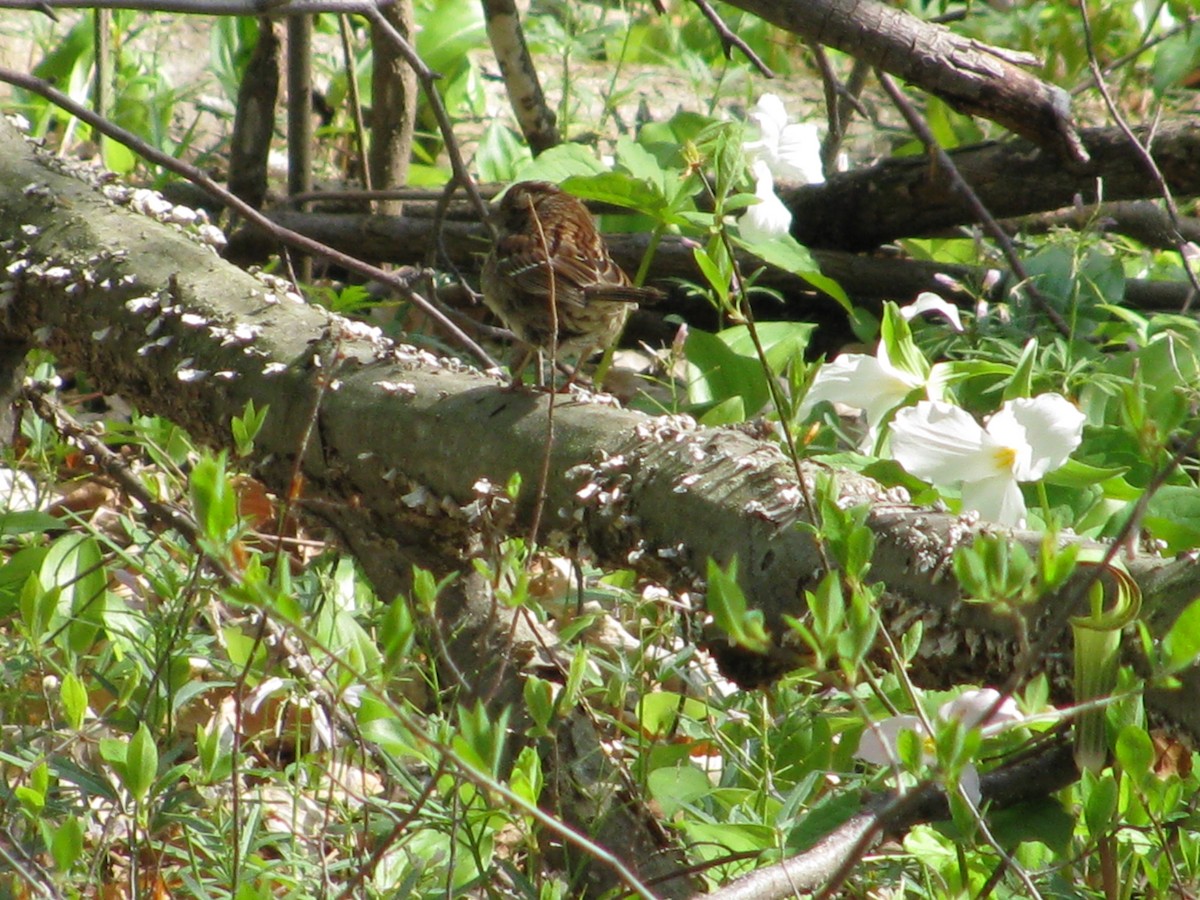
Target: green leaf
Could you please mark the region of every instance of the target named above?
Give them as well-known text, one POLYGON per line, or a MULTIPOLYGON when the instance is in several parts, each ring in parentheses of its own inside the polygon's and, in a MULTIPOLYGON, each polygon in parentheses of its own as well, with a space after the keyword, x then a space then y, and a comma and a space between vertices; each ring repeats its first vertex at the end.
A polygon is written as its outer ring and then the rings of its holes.
POLYGON ((450 74, 467 61, 469 52, 483 47, 487 44, 486 26, 480 4, 471 0, 440 0, 427 10, 420 9, 417 13, 419 24, 415 41, 417 52, 428 67, 442 75, 450 74))
POLYGON ((398 758, 423 758, 417 751, 417 740, 392 712, 376 702, 368 704, 364 702, 358 717, 363 737, 367 740, 377 745, 386 752, 398 758), (374 707, 379 707, 365 716, 364 711, 374 707), (378 714, 382 708, 384 714, 378 714))
POLYGON ((154 783, 158 767, 158 753, 156 745, 144 721, 129 743, 125 761, 125 771, 124 782, 134 799, 140 801, 146 797, 154 783))
POLYGON ((43 561, 40 574, 40 583, 45 590, 59 589, 56 612, 51 623, 56 628, 66 623, 65 640, 70 650, 80 654, 91 648, 100 629, 103 625, 108 578, 99 544, 87 535, 72 533, 60 537, 51 547, 43 561))
POLYGON ((81 679, 73 672, 67 672, 63 678, 60 690, 60 698, 68 726, 77 731, 82 727, 88 707, 88 695, 81 679))
POLYGON ((1200 597, 1188 604, 1169 629, 1162 642, 1162 651, 1164 659, 1170 671, 1174 672, 1190 666, 1200 657, 1200 597))
POLYGON ((1069 457, 1064 465, 1046 474, 1043 480, 1048 484, 1072 488, 1082 488, 1099 484, 1104 490, 1105 496, 1120 500, 1131 501, 1138 499, 1143 491, 1130 484, 1122 476, 1130 470, 1128 466, 1097 466, 1088 464, 1069 457))
POLYGON ((261 410, 256 409, 253 399, 247 402, 241 417, 233 416, 231 423, 231 432, 234 439, 236 455, 240 457, 248 456, 253 450, 253 445, 264 424, 270 406, 265 404, 261 410))
MULTIPOLYGON (((788 364, 798 360, 802 360, 810 339, 817 326, 813 323, 776 321, 757 323, 755 329, 765 354, 768 366, 775 375, 782 375, 788 364)), ((738 325, 720 331, 717 336, 735 352, 758 361, 757 353, 748 325, 738 325)))
POLYGON ((1140 783, 1151 774, 1155 759, 1155 752, 1152 740, 1145 730, 1135 725, 1127 725, 1119 731, 1115 748, 1115 755, 1123 770, 1134 779, 1135 784, 1140 783))
POLYGON ((666 209, 666 200, 661 192, 653 183, 623 172, 605 172, 596 175, 568 178, 562 185, 563 189, 581 198, 597 202, 606 203, 641 212, 658 218, 666 209))
POLYGON ((518 135, 498 119, 494 119, 486 128, 481 138, 475 158, 475 164, 481 181, 486 182, 506 183, 516 180, 516 174, 531 158, 531 154, 518 135))
POLYGON ((644 732, 653 736, 667 736, 675 730, 680 716, 685 715, 693 720, 704 721, 709 714, 709 709, 703 702, 669 691, 655 691, 641 695, 637 704, 637 720, 644 732))
POLYGON ((38 643, 43 642, 47 637, 54 614, 58 607, 61 591, 57 588, 45 589, 37 576, 30 574, 26 580, 20 594, 19 605, 22 623, 31 641, 38 643))
POLYGON ((1112 823, 1119 799, 1119 787, 1116 780, 1111 773, 1095 775, 1085 771, 1083 781, 1083 818, 1093 839, 1104 835, 1112 823))
POLYGON ((1010 808, 991 812, 988 817, 994 835, 1003 847, 1011 849, 1022 843, 1032 841, 1040 842, 1060 854, 1066 854, 1070 847, 1074 832, 1075 820, 1063 807, 1061 802, 1052 797, 1022 803, 1010 808))
POLYGON ((1032 338, 1025 343, 1019 360, 1010 380, 1003 390, 1003 400, 1031 397, 1033 388, 1032 381, 1033 366, 1036 358, 1037 340, 1032 338))
POLYGON ((721 308, 725 308, 729 302, 731 273, 724 264, 725 260, 718 261, 706 250, 696 247, 693 251, 694 260, 717 297, 721 308))
POLYGON ((666 172, 655 156, 643 145, 632 140, 625 134, 618 138, 616 146, 616 158, 619 165, 634 178, 639 180, 650 186, 658 196, 665 198, 666 194, 664 183, 666 172))
POLYGON ((765 630, 762 610, 748 610, 746 600, 737 582, 737 560, 731 560, 727 571, 710 559, 707 565, 708 588, 707 597, 707 607, 717 627, 723 630, 733 644, 758 653, 765 653, 770 649, 771 641, 765 630))
POLYGON ((745 422, 748 418, 743 398, 739 396, 734 396, 721 401, 707 409, 698 419, 698 423, 707 427, 714 427, 724 425, 731 425, 745 422))
POLYGON ((523 747, 512 769, 509 785, 512 791, 531 805, 536 805, 540 798, 544 784, 544 780, 541 764, 541 759, 535 747, 528 746, 523 747))
POLYGON ((773 240, 749 243, 737 238, 733 239, 737 245, 771 265, 798 276, 817 289, 831 296, 849 314, 854 315, 854 308, 848 296, 838 283, 821 272, 819 265, 809 251, 788 234, 773 240))
POLYGON ((13 536, 32 533, 41 533, 60 530, 64 528, 65 524, 62 519, 39 510, 6 510, 0 512, 0 535, 6 535, 13 536))
POLYGON ((520 165, 513 177, 513 181, 534 180, 543 180, 563 185, 567 190, 566 183, 575 177, 583 181, 586 176, 609 174, 592 149, 584 145, 569 142, 547 149, 534 158, 520 165))
POLYGON ((203 536, 217 546, 223 548, 227 546, 234 535, 238 522, 237 497, 226 471, 226 457, 223 452, 215 456, 204 456, 194 466, 189 479, 189 491, 198 524, 203 536))
POLYGON ((719 336, 693 329, 688 335, 684 350, 688 360, 688 393, 690 402, 697 404, 719 403, 734 397, 741 399, 745 416, 753 416, 766 405, 770 397, 762 367, 756 359, 736 352, 719 336))
POLYGON ((83 847, 83 828, 78 818, 74 816, 68 816, 58 828, 54 830, 50 844, 51 854, 59 871, 65 872, 71 868, 81 855, 83 847))
POLYGON ((534 675, 528 675, 524 681, 523 692, 526 708, 538 731, 542 734, 546 734, 554 714, 554 690, 551 683, 534 675))
POLYGON ((1157 537, 1167 542, 1166 554, 1175 554, 1200 547, 1200 489, 1191 486, 1165 485, 1150 498, 1144 522, 1147 528, 1157 537))
POLYGON ((656 769, 648 775, 647 785, 654 800, 659 804, 663 816, 669 819, 677 812, 690 806, 698 800, 711 794, 714 787, 705 773, 693 765, 685 764, 656 769))
POLYGON ((900 313, 899 308, 895 303, 889 301, 884 304, 884 312, 880 328, 881 349, 885 350, 889 360, 897 368, 925 380, 930 374, 930 364, 914 342, 909 324, 900 313))

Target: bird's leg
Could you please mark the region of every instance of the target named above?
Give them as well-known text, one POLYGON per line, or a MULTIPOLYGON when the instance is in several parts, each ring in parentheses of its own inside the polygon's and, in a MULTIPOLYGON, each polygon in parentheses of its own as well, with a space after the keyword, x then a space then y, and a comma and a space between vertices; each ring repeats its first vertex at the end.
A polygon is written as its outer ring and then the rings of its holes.
MULTIPOLYGON (((531 359, 537 352, 536 348, 529 345, 521 344, 516 349, 521 355, 512 357, 517 361, 510 365, 510 382, 506 390, 517 390, 522 386, 521 375, 531 359)), ((541 381, 541 364, 538 360, 539 384, 541 381)))

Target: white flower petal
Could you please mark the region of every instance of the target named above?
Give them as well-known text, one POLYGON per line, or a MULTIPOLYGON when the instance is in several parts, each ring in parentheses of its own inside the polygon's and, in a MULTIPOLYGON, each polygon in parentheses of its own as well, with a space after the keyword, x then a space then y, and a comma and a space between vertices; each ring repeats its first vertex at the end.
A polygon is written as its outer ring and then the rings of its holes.
POLYGON ((919 718, 911 715, 902 715, 885 719, 865 729, 855 752, 854 757, 873 765, 888 765, 896 762, 896 751, 899 734, 903 731, 911 731, 923 737, 926 733, 919 718))
POLYGON ((749 114, 749 118, 758 126, 760 139, 744 143, 744 150, 751 160, 764 162, 775 177, 800 184, 817 184, 825 181, 820 157, 820 141, 817 128, 814 124, 800 123, 789 124, 786 110, 782 100, 776 94, 763 94, 749 114))
POLYGON ((929 312, 935 312, 946 318, 951 324, 955 331, 964 332, 959 309, 935 293, 927 291, 919 294, 913 302, 900 309, 900 313, 905 319, 910 321, 918 315, 929 312))
POLYGON ((881 345, 879 358, 862 354, 842 354, 822 366, 800 407, 800 416, 806 416, 817 403, 824 401, 839 403, 862 410, 866 420, 867 432, 862 443, 863 449, 870 450, 875 446, 880 424, 890 411, 902 403, 909 394, 922 383, 918 377, 898 369, 889 363, 881 345))
POLYGON ((1000 475, 990 478, 963 482, 961 498, 964 511, 973 509, 984 519, 1014 528, 1024 527, 1025 521, 1026 505, 1018 483, 1012 475, 1000 475))
POLYGON ((785 127, 780 135, 772 167, 773 174, 779 179, 800 184, 822 184, 825 180, 820 152, 821 144, 817 126, 809 123, 795 123, 785 127))
POLYGON ((910 474, 940 486, 951 486, 959 482, 969 483, 995 478, 1007 470, 998 468, 997 448, 990 437, 966 411, 944 402, 922 401, 915 406, 900 410, 892 422, 892 455, 910 474))
POLYGON ((970 801, 977 809, 982 798, 980 777, 978 771, 974 765, 967 764, 962 770, 959 783, 970 801))
MULTIPOLYGON (((1019 481, 1033 481, 1062 466, 1070 455, 1080 445, 1085 415, 1060 394, 1050 393, 1031 398, 1023 398, 1006 402, 988 424, 987 429, 991 434, 993 427, 992 422, 1003 416, 1018 424, 1024 432, 1030 454, 1019 457, 1013 471, 1019 481)), ((999 427, 1003 428, 1008 424, 1003 421, 999 427)))
POLYGON ((968 729, 981 725, 988 726, 1008 724, 1024 720, 1017 707, 1015 700, 1010 696, 1006 697, 993 714, 984 719, 985 715, 1001 697, 1000 692, 992 688, 968 690, 939 707, 938 715, 943 721, 960 720, 968 729))
POLYGON ((778 96, 772 93, 768 93, 761 96, 749 114, 749 118, 758 125, 765 139, 773 138, 777 141, 779 135, 787 124, 788 118, 784 104, 778 96))
POLYGON ((756 180, 755 193, 759 202, 750 206, 739 221, 739 230, 742 238, 750 243, 773 240, 788 234, 792 219, 791 213, 774 192, 773 180, 766 163, 760 159, 754 165, 756 180))

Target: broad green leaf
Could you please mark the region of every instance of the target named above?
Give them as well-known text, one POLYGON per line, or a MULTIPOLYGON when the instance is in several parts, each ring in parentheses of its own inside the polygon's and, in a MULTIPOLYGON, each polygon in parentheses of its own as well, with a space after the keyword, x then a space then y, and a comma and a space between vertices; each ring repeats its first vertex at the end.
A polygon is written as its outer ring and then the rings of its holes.
POLYGON ((56 866, 61 873, 69 870, 80 857, 83 847, 83 828, 78 818, 73 815, 68 815, 61 825, 54 830, 50 844, 50 850, 56 866))
POLYGON ((154 783, 158 767, 158 754, 157 747, 144 721, 129 743, 125 763, 125 786, 137 801, 145 799, 154 783))
POLYGON ((741 423, 746 421, 748 417, 743 398, 739 396, 733 396, 725 399, 708 408, 703 414, 699 416, 698 423, 706 427, 714 427, 741 423))
POLYGON ((1152 769, 1155 759, 1155 752, 1152 740, 1145 730, 1135 725, 1127 725, 1118 733, 1115 749, 1115 755, 1123 770, 1134 779, 1135 784, 1141 783, 1145 778, 1152 774, 1152 769))
POLYGON ((1188 604, 1168 630, 1162 641, 1162 649, 1164 660, 1172 672, 1193 665, 1200 655, 1200 597, 1188 604))
POLYGON ((512 129, 503 124, 500 119, 494 119, 485 129, 475 156, 475 164, 479 178, 482 182, 506 183, 516 180, 516 173, 532 158, 528 149, 512 129))
MULTIPOLYGON (((817 326, 812 323, 775 321, 758 323, 755 327, 770 369, 776 375, 782 374, 788 364, 796 360, 802 360, 810 339, 817 326)), ((733 351, 757 361, 757 354, 748 325, 738 325, 723 330, 717 334, 733 351)))
POLYGON ((712 560, 708 560, 707 571, 708 588, 707 606, 718 628, 724 631, 733 644, 758 653, 766 653, 772 645, 764 627, 762 610, 748 610, 746 599, 737 581, 737 559, 730 561, 728 569, 723 569, 712 560))
POLYGON ((584 179, 590 176, 609 174, 592 149, 580 144, 572 143, 565 143, 544 151, 536 157, 521 164, 513 177, 513 181, 542 180, 564 185, 572 179, 584 179))
POLYGON ((762 368, 757 360, 736 352, 718 336, 698 330, 689 331, 685 347, 688 364, 688 393, 690 402, 697 404, 719 403, 735 397, 742 399, 745 416, 756 415, 769 401, 769 391, 762 368))
POLYGON ((82 727, 88 707, 88 695, 81 679, 73 672, 67 672, 63 677, 60 689, 60 698, 68 726, 73 729, 78 730, 82 727))
POLYGON ((604 172, 593 176, 577 176, 569 178, 561 184, 563 189, 581 198, 642 212, 655 217, 666 210, 665 198, 655 185, 643 179, 621 172, 604 172))
POLYGON ((646 782, 651 795, 660 807, 663 816, 670 819, 679 811, 686 808, 712 793, 713 786, 706 774, 692 764, 664 767, 651 771, 646 782))
POLYGON ((656 194, 665 198, 664 179, 666 173, 654 155, 647 150, 645 146, 632 140, 627 136, 623 135, 617 139, 616 158, 619 165, 633 177, 652 187, 656 194))
POLYGON ((59 590, 57 609, 51 625, 56 628, 66 623, 66 643, 73 652, 83 653, 92 646, 103 623, 108 576, 103 564, 103 557, 98 542, 85 534, 69 533, 56 540, 43 561, 40 574, 40 583, 46 591, 59 590))
POLYGON ((483 47, 487 44, 486 26, 480 5, 472 0, 438 0, 427 9, 422 4, 418 4, 416 16, 419 23, 415 42, 417 51, 427 66, 442 75, 448 75, 465 62, 470 52, 483 47))
POLYGON ((1175 485, 1165 485, 1150 498, 1144 522, 1147 528, 1157 537, 1168 542, 1167 553, 1174 554, 1200 547, 1200 488, 1175 485))

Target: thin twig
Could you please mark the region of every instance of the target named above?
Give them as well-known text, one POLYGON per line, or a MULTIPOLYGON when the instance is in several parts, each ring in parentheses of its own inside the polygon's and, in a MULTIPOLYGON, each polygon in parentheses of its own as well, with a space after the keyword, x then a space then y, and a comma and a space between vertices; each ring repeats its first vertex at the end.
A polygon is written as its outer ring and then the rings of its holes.
POLYGON ((731 60, 733 47, 739 49, 753 65, 767 78, 774 78, 775 74, 757 54, 754 50, 750 47, 724 23, 720 16, 706 0, 692 0, 693 4, 698 7, 707 20, 711 23, 718 35, 723 45, 725 57, 731 60))
MULTIPOLYGON (((354 127, 357 158, 363 184, 367 191, 371 191, 373 186, 367 156, 366 130, 358 87, 355 59, 350 38, 350 30, 348 17, 343 15, 338 17, 340 41, 345 65, 345 73, 347 80, 348 95, 354 127)), ((300 193, 291 193, 288 198, 291 203, 299 203, 300 193)))

